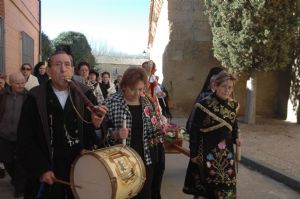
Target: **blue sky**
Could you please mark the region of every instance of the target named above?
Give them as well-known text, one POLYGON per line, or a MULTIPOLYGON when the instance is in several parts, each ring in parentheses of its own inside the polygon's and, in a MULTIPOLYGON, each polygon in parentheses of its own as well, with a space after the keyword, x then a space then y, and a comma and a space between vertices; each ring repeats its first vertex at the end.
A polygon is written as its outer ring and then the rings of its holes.
POLYGON ((150 0, 42 0, 42 31, 48 35, 50 39, 54 39, 59 33, 66 31, 74 31, 83 33, 87 38, 92 48, 97 49, 102 46, 106 46, 115 50, 131 54, 140 54, 147 48, 148 30, 148 20, 149 16, 150 0))

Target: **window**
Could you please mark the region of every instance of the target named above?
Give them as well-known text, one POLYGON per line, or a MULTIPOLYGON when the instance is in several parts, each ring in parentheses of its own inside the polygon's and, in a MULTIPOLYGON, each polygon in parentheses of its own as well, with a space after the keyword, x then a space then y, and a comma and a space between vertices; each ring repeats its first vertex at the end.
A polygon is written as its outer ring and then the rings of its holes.
POLYGON ((22 64, 25 63, 30 63, 33 67, 34 65, 34 41, 29 35, 24 32, 21 33, 22 39, 22 64))
POLYGON ((4 63, 4 20, 1 16, 0 18, 0 72, 5 72, 4 63))

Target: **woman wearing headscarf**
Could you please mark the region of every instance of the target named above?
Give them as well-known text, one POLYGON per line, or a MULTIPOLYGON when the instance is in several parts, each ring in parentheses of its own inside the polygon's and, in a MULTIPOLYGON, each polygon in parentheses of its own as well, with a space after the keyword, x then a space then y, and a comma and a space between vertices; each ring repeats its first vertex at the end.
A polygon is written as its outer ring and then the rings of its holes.
POLYGON ((187 194, 193 194, 195 199, 223 199, 227 198, 234 199, 236 198, 236 173, 235 171, 236 161, 233 144, 240 146, 240 142, 238 138, 237 112, 239 107, 238 102, 230 98, 233 91, 235 77, 225 71, 221 71, 215 78, 215 83, 214 92, 195 104, 195 113, 191 122, 190 137, 189 143, 190 145, 190 161, 187 169, 183 192, 187 194))
MULTIPOLYGON (((201 100, 205 97, 214 92, 214 82, 215 76, 219 73, 224 70, 224 68, 217 66, 212 68, 211 68, 209 72, 202 88, 195 101, 193 105, 200 101, 201 100)), ((191 120, 192 120, 194 115, 195 109, 193 108, 188 118, 186 125, 186 130, 188 134, 190 132, 191 124, 191 120)))

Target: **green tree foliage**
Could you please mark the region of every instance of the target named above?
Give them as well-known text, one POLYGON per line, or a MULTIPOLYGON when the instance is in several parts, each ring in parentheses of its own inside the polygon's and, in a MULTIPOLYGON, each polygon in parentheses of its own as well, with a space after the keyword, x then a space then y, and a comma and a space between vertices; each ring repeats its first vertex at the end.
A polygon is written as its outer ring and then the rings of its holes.
POLYGON ((96 65, 95 64, 95 58, 91 51, 91 48, 84 34, 77 32, 70 31, 66 32, 63 32, 58 35, 53 41, 54 46, 61 45, 61 44, 68 45, 70 46, 72 53, 74 61, 74 65, 76 66, 79 62, 84 61, 88 62, 92 66, 96 65))
POLYGON ((248 123, 255 123, 255 110, 256 104, 255 100, 257 83, 256 76, 256 71, 268 71, 276 69, 282 69, 288 67, 294 61, 293 48, 296 42, 297 36, 296 32, 299 24, 299 16, 297 12, 297 1, 293 0, 240 0, 236 1, 230 0, 205 0, 205 4, 209 18, 213 36, 213 48, 215 57, 226 67, 235 72, 243 71, 250 74, 249 82, 251 86, 247 93, 245 121, 248 123))
POLYGON ((41 34, 42 51, 42 61, 47 61, 50 55, 52 54, 53 50, 53 46, 48 36, 43 32, 41 34))
POLYGON ((285 68, 292 59, 289 54, 291 50, 291 46, 295 41, 295 33, 298 26, 298 17, 296 13, 297 6, 295 0, 241 0, 237 1, 227 0, 205 0, 205 3, 209 17, 213 35, 213 48, 215 57, 225 66, 235 71, 239 71, 252 72, 253 70, 262 71, 267 71, 279 68, 285 68))

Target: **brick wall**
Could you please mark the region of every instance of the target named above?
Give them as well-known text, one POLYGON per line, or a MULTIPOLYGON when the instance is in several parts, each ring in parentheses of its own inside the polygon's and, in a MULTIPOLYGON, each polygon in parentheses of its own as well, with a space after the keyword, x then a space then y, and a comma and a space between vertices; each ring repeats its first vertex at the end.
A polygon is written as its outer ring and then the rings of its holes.
POLYGON ((5 65, 7 74, 18 71, 20 66, 22 63, 22 47, 21 32, 23 31, 27 33, 34 41, 34 63, 38 63, 39 49, 39 8, 38 1, 36 0, 25 1, 21 0, 6 0, 5 3, 5 65))

